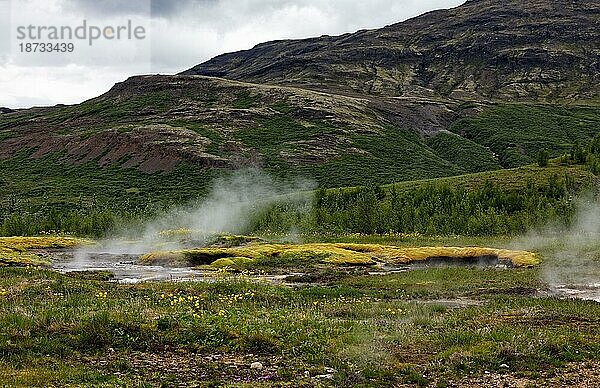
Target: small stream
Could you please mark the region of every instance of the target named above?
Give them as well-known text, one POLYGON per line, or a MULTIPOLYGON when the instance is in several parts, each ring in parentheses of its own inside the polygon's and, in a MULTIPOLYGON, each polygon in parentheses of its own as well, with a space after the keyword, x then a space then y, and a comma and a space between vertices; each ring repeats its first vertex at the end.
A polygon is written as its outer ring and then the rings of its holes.
POLYGON ((567 298, 579 299, 600 302, 600 283, 593 284, 569 285, 558 285, 553 287, 553 290, 556 295, 567 298))
MULTIPOLYGON (((132 284, 146 282, 159 282, 163 281, 176 282, 198 281, 211 282, 216 281, 214 271, 206 271, 185 267, 148 266, 136 264, 141 254, 128 253, 120 254, 98 251, 87 251, 83 254, 69 250, 47 252, 52 258, 52 269, 62 273, 83 272, 111 272, 114 276, 111 281, 123 284, 132 284)), ((558 285, 551 288, 550 292, 541 294, 600 302, 600 283, 593 284, 567 285, 558 285)), ((394 273, 400 273, 418 269, 443 267, 439 261, 433 261, 427 265, 421 264, 398 267, 379 266, 379 271, 371 271, 367 273, 372 276, 379 276, 394 273)), ((276 284, 287 284, 286 279, 291 276, 301 276, 301 273, 293 273, 286 275, 268 275, 258 276, 254 278, 276 284)), ((479 263, 478 267, 508 268, 503 263, 491 262, 479 263)), ((455 265, 462 266, 466 263, 455 263, 455 265)))
MULTIPOLYGON (((57 251, 50 253, 52 260, 52 269, 64 274, 78 272, 109 272, 114 275, 111 281, 122 284, 133 284, 147 282, 187 282, 192 281, 213 282, 217 280, 214 271, 205 271, 187 267, 150 266, 137 264, 138 259, 143 254, 119 254, 97 251, 87 251, 82 255, 74 251, 57 251)), ((295 273, 287 275, 257 275, 252 278, 276 284, 284 283, 287 277, 301 275, 295 273)))
POLYGON ((140 256, 139 254, 118 254, 102 252, 86 252, 85 258, 78 258, 74 252, 63 251, 52 254, 54 259, 52 263, 52 268, 62 273, 79 272, 109 272, 113 274, 115 282, 128 284, 144 282, 171 281, 175 282, 201 280, 209 280, 205 278, 207 273, 189 268, 168 268, 161 266, 148 266, 136 264, 140 256))

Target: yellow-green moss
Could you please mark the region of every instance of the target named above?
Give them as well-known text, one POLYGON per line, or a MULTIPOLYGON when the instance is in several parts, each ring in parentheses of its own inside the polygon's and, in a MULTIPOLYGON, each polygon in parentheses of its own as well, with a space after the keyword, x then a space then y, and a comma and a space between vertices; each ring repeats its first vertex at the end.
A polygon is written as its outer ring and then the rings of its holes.
POLYGON ((0 249, 0 267, 13 266, 45 266, 51 263, 38 255, 24 252, 12 251, 8 251, 0 249))
POLYGON ((189 229, 182 228, 180 229, 168 230, 164 230, 159 232, 159 236, 163 238, 177 238, 190 237, 193 233, 193 231, 189 229))
POLYGON ((403 248, 398 247, 373 244, 334 244, 338 247, 355 251, 363 252, 371 255, 381 261, 392 264, 405 264, 422 261, 433 258, 446 258, 450 259, 473 258, 488 256, 496 257, 502 261, 510 261, 514 267, 522 267, 538 265, 540 262, 536 254, 528 251, 514 251, 510 250, 479 247, 425 247, 403 248))
POLYGON ((163 265, 184 265, 188 264, 185 254, 181 251, 158 251, 146 254, 140 257, 139 261, 141 264, 154 265, 158 264, 163 265))
POLYGON ((211 264, 211 266, 219 268, 226 267, 231 267, 235 266, 235 262, 231 259, 227 258, 222 258, 224 259, 219 259, 215 261, 211 264))
POLYGON ((251 261, 261 259, 268 262, 269 258, 275 258, 283 255, 292 256, 297 255, 300 262, 309 258, 321 258, 324 263, 340 265, 370 265, 375 263, 369 256, 361 253, 338 248, 329 244, 286 245, 272 244, 258 244, 245 247, 217 248, 202 248, 169 252, 156 252, 145 255, 141 258, 141 262, 148 264, 162 263, 176 260, 180 262, 182 258, 192 265, 211 264, 221 259, 237 259, 239 265, 242 259, 246 264, 251 261))
POLYGON ((408 264, 412 262, 418 262, 433 258, 459 259, 484 257, 489 256, 496 257, 501 261, 508 261, 515 267, 533 266, 539 264, 539 260, 534 253, 525 251, 514 251, 499 249, 475 247, 430 247, 404 248, 373 244, 315 244, 290 245, 282 244, 257 244, 241 247, 219 248, 201 248, 169 252, 156 252, 145 255, 141 258, 141 262, 146 264, 161 263, 186 263, 190 265, 202 265, 226 262, 221 260, 230 260, 234 262, 241 259, 250 260, 259 260, 268 264, 269 259, 275 259, 283 256, 292 257, 297 256, 299 266, 304 261, 312 259, 325 264, 366 266, 381 262, 393 265, 408 264))
POLYGON ((235 257, 230 259, 237 265, 244 265, 253 263, 255 260, 250 258, 244 257, 235 257))
POLYGON ((219 245, 225 247, 236 247, 245 245, 253 243, 257 243, 263 241, 258 237, 253 236, 235 235, 221 235, 217 237, 212 242, 213 245, 219 245))
POLYGON ((219 259, 210 264, 211 266, 219 268, 226 267, 243 267, 250 264, 254 262, 254 260, 246 257, 233 257, 229 258, 225 258, 219 259))
POLYGON ((28 252, 29 250, 48 249, 60 249, 73 248, 80 245, 92 244, 90 240, 67 237, 56 237, 45 236, 43 237, 0 237, 0 266, 27 266, 25 265, 39 266, 48 265, 49 261, 43 257, 34 253, 28 252))
POLYGON ((52 249, 71 248, 82 245, 87 245, 93 242, 90 240, 70 237, 48 236, 42 237, 0 237, 0 247, 11 249, 11 250, 24 251, 32 249, 52 249))

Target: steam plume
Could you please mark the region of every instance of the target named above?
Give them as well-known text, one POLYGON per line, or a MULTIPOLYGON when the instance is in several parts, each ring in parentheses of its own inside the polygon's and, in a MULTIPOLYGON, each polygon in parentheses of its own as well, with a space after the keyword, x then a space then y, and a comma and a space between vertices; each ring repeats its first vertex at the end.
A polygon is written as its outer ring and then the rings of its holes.
MULTIPOLYGON (((285 182, 276 180, 256 169, 238 171, 214 181, 208 195, 201 200, 169 211, 142 225, 134 226, 122 232, 119 237, 101 242, 101 253, 120 254, 141 254, 156 250, 169 250, 181 248, 181 243, 173 242, 173 236, 165 235, 164 231, 176 231, 189 232, 189 237, 196 244, 200 245, 210 237, 219 234, 240 234, 247 228, 252 214, 266 208, 276 202, 283 202, 297 206, 306 206, 308 193, 302 195, 315 187, 311 181, 299 179, 285 182), (135 243, 127 242, 135 239, 135 243)), ((81 260, 86 260, 89 256, 89 250, 81 250, 78 255, 81 260)))
POLYGON ((515 241, 516 248, 540 251, 544 256, 541 270, 543 280, 557 293, 570 294, 584 298, 600 301, 600 203, 597 197, 588 196, 582 199, 578 200, 577 211, 571 225, 566 227, 553 225, 546 226, 543 230, 532 232, 520 238, 515 241))

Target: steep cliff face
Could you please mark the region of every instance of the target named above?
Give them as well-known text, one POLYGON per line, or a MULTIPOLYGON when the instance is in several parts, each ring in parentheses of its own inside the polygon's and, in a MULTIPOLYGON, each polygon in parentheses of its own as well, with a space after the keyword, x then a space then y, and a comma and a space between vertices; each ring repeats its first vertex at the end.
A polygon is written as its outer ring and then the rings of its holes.
POLYGON ((223 77, 229 79, 300 86, 323 91, 406 97, 447 97, 460 99, 535 100, 587 99, 598 97, 600 89, 600 0, 472 0, 457 8, 431 12, 410 20, 383 28, 338 36, 289 41, 278 41, 261 44, 250 50, 220 56, 183 73, 223 77))

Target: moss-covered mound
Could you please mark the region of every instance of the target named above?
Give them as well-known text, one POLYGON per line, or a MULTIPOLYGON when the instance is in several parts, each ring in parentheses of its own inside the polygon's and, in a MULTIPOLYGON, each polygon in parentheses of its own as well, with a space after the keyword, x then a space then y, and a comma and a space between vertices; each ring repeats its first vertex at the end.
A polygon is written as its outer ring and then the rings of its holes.
POLYGON ((92 241, 81 239, 68 237, 48 236, 48 237, 0 237, 0 266, 39 266, 48 265, 49 261, 41 255, 30 251, 32 250, 55 249, 60 249, 73 248, 80 245, 90 244, 92 241))
POLYGON ((381 261, 388 264, 407 264, 435 259, 446 259, 451 260, 484 258, 486 257, 495 258, 501 263, 516 267, 529 267, 539 264, 539 259, 534 252, 478 247, 424 247, 404 248, 373 244, 335 244, 337 247, 369 254, 381 261))
POLYGON ((282 244, 256 244, 243 247, 219 248, 202 248, 165 252, 155 252, 142 256, 139 261, 144 264, 181 265, 197 266, 204 265, 241 267, 256 265, 290 265, 301 266, 307 264, 326 264, 346 266, 369 266, 381 263, 392 265, 397 265, 426 262, 430 260, 459 260, 476 263, 478 258, 491 258, 500 263, 516 267, 525 267, 539 264, 539 260, 535 253, 524 251, 515 251, 500 249, 472 247, 461 248, 455 247, 433 247, 403 248, 392 246, 369 244, 324 244, 313 244, 290 245, 282 244))
POLYGON ((142 256, 140 260, 143 264, 179 265, 184 264, 193 266, 213 264, 217 266, 229 262, 225 260, 233 261, 238 265, 244 265, 256 262, 263 264, 276 264, 295 263, 300 264, 304 262, 325 263, 340 265, 372 265, 376 263, 368 254, 337 247, 332 244, 315 244, 295 245, 273 244, 254 244, 249 246, 239 247, 220 247, 202 248, 165 252, 155 252, 142 256))

